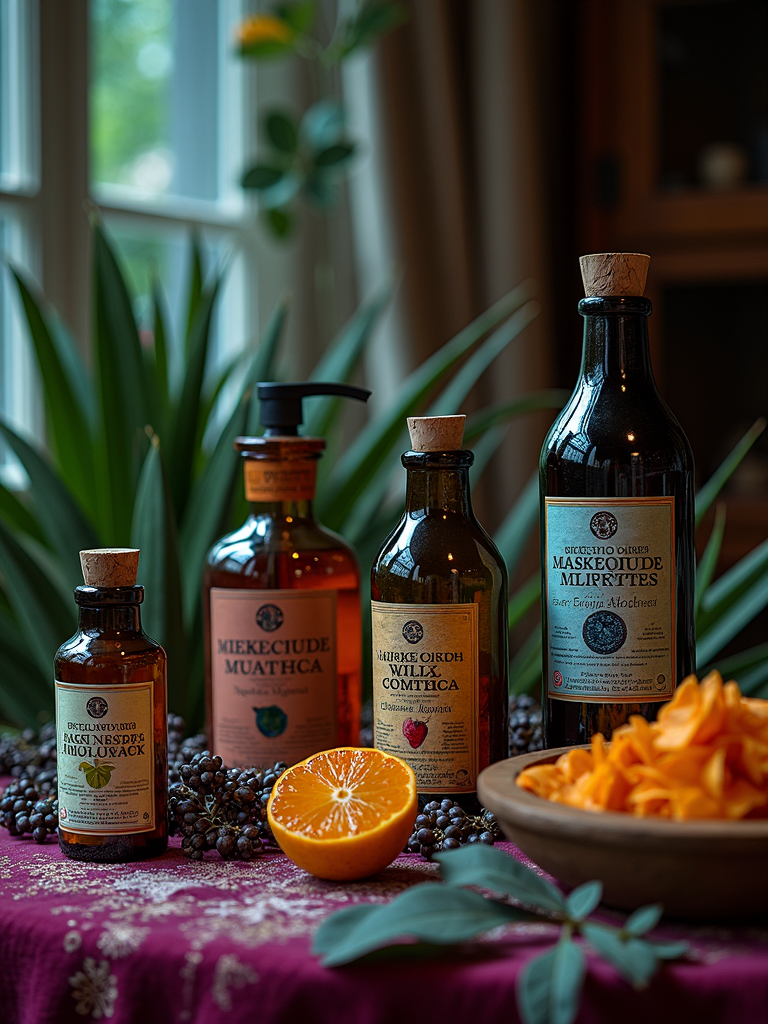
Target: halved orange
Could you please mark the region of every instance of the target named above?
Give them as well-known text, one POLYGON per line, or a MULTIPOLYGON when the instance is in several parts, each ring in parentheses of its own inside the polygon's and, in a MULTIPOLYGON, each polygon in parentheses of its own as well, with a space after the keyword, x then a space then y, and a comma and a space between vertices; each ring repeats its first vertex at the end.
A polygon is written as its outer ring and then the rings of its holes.
POLYGON ((274 785, 267 807, 268 819, 276 840, 285 854, 299 866, 318 877, 334 880, 353 880, 369 876, 388 866, 402 850, 412 831, 417 813, 416 779, 412 769, 401 759, 372 748, 341 747, 316 754, 288 769, 274 785))

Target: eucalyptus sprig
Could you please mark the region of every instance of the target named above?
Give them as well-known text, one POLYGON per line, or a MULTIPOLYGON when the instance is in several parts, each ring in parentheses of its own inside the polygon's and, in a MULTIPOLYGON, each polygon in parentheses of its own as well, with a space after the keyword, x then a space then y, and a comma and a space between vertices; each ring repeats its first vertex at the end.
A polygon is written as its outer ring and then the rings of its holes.
POLYGON ((323 922, 315 935, 313 950, 325 966, 341 966, 396 942, 395 954, 409 956, 415 947, 398 941, 406 937, 437 946, 456 945, 499 926, 537 920, 559 926, 559 936, 554 946, 528 962, 518 975, 516 995, 523 1024, 570 1024, 577 1016, 587 963, 583 941, 636 989, 646 987, 662 962, 682 957, 688 950, 687 942, 657 943, 644 937, 659 923, 663 909, 658 903, 637 909, 620 927, 589 919, 600 903, 603 883, 591 880, 564 896, 554 885, 503 851, 478 844, 435 855, 444 884, 424 883, 411 887, 386 905, 359 905, 336 912, 323 922), (470 885, 498 894, 496 898, 465 889, 470 885))

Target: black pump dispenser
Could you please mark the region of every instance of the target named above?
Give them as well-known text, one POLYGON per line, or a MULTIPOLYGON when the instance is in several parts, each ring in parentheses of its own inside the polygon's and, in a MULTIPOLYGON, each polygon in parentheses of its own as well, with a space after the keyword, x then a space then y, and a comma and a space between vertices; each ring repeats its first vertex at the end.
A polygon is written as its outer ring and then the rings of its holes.
POLYGON ((265 437, 285 436, 283 437, 298 436, 298 426, 303 423, 303 414, 302 401, 304 397, 322 395, 349 397, 366 402, 371 394, 371 390, 355 386, 329 382, 302 382, 284 383, 260 382, 257 386, 257 392, 260 403, 260 422, 265 427, 265 437))

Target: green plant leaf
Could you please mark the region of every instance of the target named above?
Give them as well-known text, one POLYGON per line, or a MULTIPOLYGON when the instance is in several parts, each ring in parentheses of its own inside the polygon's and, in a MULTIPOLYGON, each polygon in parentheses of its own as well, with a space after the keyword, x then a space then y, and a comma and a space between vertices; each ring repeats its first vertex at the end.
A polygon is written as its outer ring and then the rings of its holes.
POLYGON ((298 127, 292 116, 282 111, 273 110, 266 113, 263 121, 265 136, 272 146, 282 154, 291 156, 295 153, 298 142, 298 127))
POLYGON ((36 520, 42 528, 48 544, 56 553, 65 574, 73 587, 78 584, 81 574, 78 551, 99 546, 98 538, 82 511, 60 478, 46 460, 7 425, 0 420, 0 432, 24 468, 30 480, 30 494, 36 513, 36 520))
POLYGON ((619 932, 611 927, 586 921, 581 927, 582 933, 600 956, 613 966, 628 981, 636 988, 645 988, 658 967, 658 959, 652 944, 641 939, 632 937, 622 939, 619 932))
POLYGON ((560 939, 555 948, 529 961, 521 971, 517 986, 517 1003, 524 1024, 572 1024, 577 1015, 586 968, 585 956, 581 948, 569 938, 565 937, 560 939))
POLYGON ((441 876, 446 883, 455 886, 476 885, 503 895, 508 895, 526 904, 543 908, 554 913, 565 913, 566 900, 555 886, 511 856, 495 848, 477 843, 461 847, 457 850, 435 854, 434 858, 440 865, 441 876))
POLYGON ((370 0, 359 8, 354 18, 347 23, 340 43, 331 45, 325 55, 325 63, 331 63, 343 59, 356 50, 371 45, 377 37, 397 27, 409 18, 409 10, 404 4, 389 2, 389 0, 370 0))
POLYGON ((276 208, 272 208, 264 211, 264 216, 268 226, 273 235, 277 238, 283 240, 287 239, 292 233, 294 226, 294 220, 289 210, 276 208))
POLYGON ((591 914, 598 906, 601 900, 603 887, 600 881, 594 880, 585 883, 574 889, 566 898, 566 907, 568 916, 574 921, 581 922, 591 914))
POLYGON ((538 623, 527 639, 521 646, 511 661, 509 675, 509 688, 510 694, 530 693, 536 684, 541 680, 542 664, 542 645, 541 628, 538 623))
POLYGON ((324 949, 323 962, 325 966, 338 966, 352 961, 401 937, 409 937, 440 945, 459 943, 489 929, 518 920, 528 919, 530 915, 514 907, 485 898, 476 893, 432 883, 423 883, 409 888, 388 904, 377 906, 368 916, 350 920, 346 936, 335 922, 337 939, 334 946, 328 949, 328 934, 321 934, 324 926, 320 925, 319 942, 324 949))
POLYGON ((164 647, 168 656, 168 704, 183 716, 188 716, 187 658, 188 648, 183 626, 181 594, 181 578, 175 518, 161 457, 158 436, 153 435, 138 485, 134 512, 131 545, 141 550, 141 580, 146 589, 142 613, 143 624, 147 633, 164 647))
POLYGON ((214 308, 222 278, 216 278, 211 287, 205 289, 199 303, 190 334, 187 364, 168 449, 168 473, 174 507, 178 512, 184 508, 192 482, 195 456, 201 442, 205 425, 201 421, 205 372, 209 349, 214 308))
POLYGON ((696 495, 695 521, 697 527, 705 514, 733 473, 765 429, 768 419, 760 417, 734 448, 708 481, 702 487, 696 495))
POLYGON ((6 593, 13 601, 14 614, 19 626, 23 641, 40 670, 48 676, 51 672, 53 657, 60 644, 73 634, 75 622, 74 613, 64 602, 57 586, 52 584, 48 567, 42 567, 0 520, 0 573, 6 593))
POLYGON ((498 403, 484 408, 468 416, 465 431, 465 440, 473 440, 498 423, 504 423, 510 419, 529 412, 544 409, 561 409, 570 394, 566 391, 557 389, 544 389, 525 394, 511 400, 498 403))
POLYGON ((403 433, 406 415, 415 415, 429 394, 467 352, 474 348, 485 334, 494 328, 528 301, 527 285, 523 285, 510 293, 475 320, 413 372, 402 384, 394 401, 381 414, 368 424, 338 460, 329 478, 327 493, 333 493, 333 504, 323 504, 324 522, 333 529, 339 529, 350 512, 355 502, 377 474, 403 433))
POLYGON ((324 956, 334 950, 341 942, 345 942, 350 932, 357 929, 358 925, 376 909, 377 904, 358 904, 337 911, 324 920, 314 935, 312 946, 312 953, 319 956, 324 956))
POLYGON ((9 616, 5 612, 0 618, 0 678, 2 682, 0 689, 0 716, 23 728, 39 728, 42 720, 53 718, 54 708, 53 675, 50 664, 45 674, 37 661, 31 658, 29 649, 9 616))
MULTIPOLYGON (((167 316, 160 283, 155 280, 152 287, 154 362, 157 384, 162 410, 163 420, 167 415, 170 403, 170 383, 168 349, 168 343, 167 316)), ((163 436, 164 421, 155 426, 156 432, 163 436)))
POLYGON ((704 552, 697 566, 696 575, 696 591, 695 608, 697 616, 703 596, 711 582, 716 568, 722 545, 726 519, 726 508, 722 504, 717 506, 713 527, 704 552))
POLYGON ((508 608, 508 622, 510 630, 514 629, 522 620, 527 613, 537 604, 541 596, 541 575, 538 571, 533 574, 511 595, 508 608))
POLYGON ((768 663, 768 643, 763 643, 731 656, 721 661, 717 661, 713 667, 719 671, 725 680, 733 678, 738 680, 741 687, 744 675, 754 669, 768 663))
POLYGON ((300 135, 314 151, 326 149, 336 142, 345 132, 345 118, 343 108, 333 100, 326 99, 314 104, 305 113, 300 124, 300 135))
POLYGON ((660 922, 663 911, 663 904, 657 903, 641 907, 632 913, 625 922, 622 931, 627 934, 636 937, 642 936, 653 930, 660 922))
POLYGON ((252 189, 261 191, 274 187, 282 178, 284 173, 284 169, 267 165, 259 164, 250 168, 242 175, 241 182, 242 187, 246 189, 252 189))
POLYGON ((0 483, 0 518, 13 529, 32 536, 40 543, 45 543, 45 538, 42 528, 25 502, 20 501, 16 494, 0 483))
POLYGON ((279 4, 274 13, 289 25, 296 34, 305 34, 311 30, 315 17, 315 0, 303 0, 303 2, 279 4))
POLYGON ((285 41, 271 40, 265 40, 245 45, 240 46, 237 51, 241 57, 257 59, 272 59, 284 56, 293 52, 295 41, 293 38, 285 41))
POLYGON ((332 167, 338 167, 340 164, 348 162, 354 155, 356 151, 356 143, 349 141, 334 144, 316 153, 314 157, 314 163, 317 168, 325 169, 332 167))
POLYGON ((534 473, 494 535, 494 540, 506 564, 510 578, 516 569, 532 530, 539 517, 539 487, 538 474, 534 473))
POLYGON ((83 384, 89 380, 89 375, 75 346, 64 331, 56 332, 40 299, 36 297, 33 287, 19 269, 9 265, 10 271, 17 287, 28 325, 42 384, 47 432, 55 459, 71 490, 82 504, 93 494, 93 446, 87 414, 81 401, 83 384), (59 349, 68 349, 68 355, 63 359, 59 349))
POLYGON ((304 184, 305 197, 316 207, 322 211, 332 210, 338 203, 342 194, 336 179, 332 179, 326 172, 317 171, 308 176, 304 184))
POLYGON ((750 622, 768 605, 768 565, 755 582, 701 635, 697 639, 697 666, 701 667, 706 665, 750 622))

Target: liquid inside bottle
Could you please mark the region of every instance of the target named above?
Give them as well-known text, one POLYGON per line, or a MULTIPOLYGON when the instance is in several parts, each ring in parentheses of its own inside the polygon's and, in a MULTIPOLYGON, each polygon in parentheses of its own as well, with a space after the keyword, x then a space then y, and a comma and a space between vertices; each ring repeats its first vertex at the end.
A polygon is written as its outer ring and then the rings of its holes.
POLYGON ((203 579, 205 619, 208 720, 212 749, 232 766, 266 765, 281 761, 292 764, 322 749, 358 743, 361 702, 361 636, 359 571, 354 552, 342 539, 316 522, 312 507, 316 465, 325 441, 296 437, 239 438, 235 446, 243 453, 250 514, 241 528, 221 539, 208 554, 203 579))
POLYGON ((500 554, 473 514, 469 488, 469 469, 474 459, 473 452, 460 449, 456 450, 409 451, 401 457, 407 472, 406 510, 399 524, 383 546, 372 569, 374 745, 407 761, 416 773, 420 802, 449 797, 471 812, 477 811, 476 782, 480 769, 507 756, 507 574, 500 554))
POLYGON ((640 295, 608 294, 583 298, 578 309, 585 319, 583 361, 576 389, 545 440, 540 465, 543 593, 544 703, 545 744, 550 747, 588 742, 596 731, 607 737, 633 713, 654 719, 660 705, 694 666, 694 478, 692 453, 684 433, 658 392, 651 367, 647 328, 651 303, 640 295))
POLYGON ((88 585, 76 588, 75 599, 79 607, 78 632, 57 651, 54 664, 57 714, 57 768, 59 799, 59 840, 62 851, 72 859, 96 862, 124 862, 163 854, 167 847, 167 703, 165 651, 141 629, 140 606, 145 592, 141 586, 98 587, 88 585))

